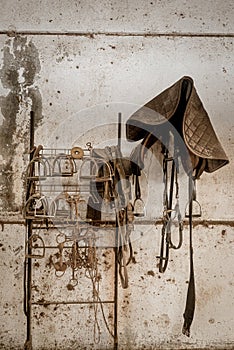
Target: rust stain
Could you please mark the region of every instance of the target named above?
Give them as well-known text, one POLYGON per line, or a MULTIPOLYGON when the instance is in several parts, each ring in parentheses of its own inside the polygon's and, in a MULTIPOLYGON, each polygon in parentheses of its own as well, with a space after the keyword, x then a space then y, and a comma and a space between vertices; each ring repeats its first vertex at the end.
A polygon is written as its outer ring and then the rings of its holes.
POLYGON ((152 276, 154 277, 155 275, 154 271, 151 270, 147 272, 147 275, 152 276))
POLYGON ((219 297, 223 290, 223 289, 221 286, 217 285, 216 286, 210 287, 209 286, 203 287, 200 288, 197 294, 197 306, 202 309, 203 308, 210 302, 216 298, 219 297))
POLYGON ((222 230, 221 234, 223 238, 225 236, 227 232, 226 232, 225 228, 224 230, 222 230))

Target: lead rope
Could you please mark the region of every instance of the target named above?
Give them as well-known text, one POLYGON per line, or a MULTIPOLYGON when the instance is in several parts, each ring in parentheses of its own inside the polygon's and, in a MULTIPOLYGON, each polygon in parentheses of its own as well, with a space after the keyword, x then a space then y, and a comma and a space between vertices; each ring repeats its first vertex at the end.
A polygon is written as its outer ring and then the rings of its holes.
POLYGON ((192 231, 193 203, 194 198, 195 194, 194 190, 194 186, 195 178, 194 180, 191 173, 189 176, 189 236, 190 266, 190 276, 187 294, 186 305, 184 315, 183 313, 184 321, 182 332, 183 334, 189 337, 190 335, 190 327, 192 323, 194 315, 195 307, 195 284, 194 275, 193 256, 193 252, 192 231))

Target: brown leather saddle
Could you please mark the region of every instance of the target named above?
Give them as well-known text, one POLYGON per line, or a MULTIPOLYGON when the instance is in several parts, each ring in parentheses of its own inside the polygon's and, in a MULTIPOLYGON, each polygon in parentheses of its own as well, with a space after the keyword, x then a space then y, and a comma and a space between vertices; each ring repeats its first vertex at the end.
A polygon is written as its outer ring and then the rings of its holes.
MULTIPOLYGON (((161 143, 161 151, 164 155, 162 170, 164 175, 163 180, 165 187, 164 192, 164 208, 160 256, 158 256, 159 260, 159 272, 165 272, 169 259, 169 248, 178 249, 182 243, 182 223, 180 231, 180 242, 177 247, 171 243, 171 212, 175 210, 172 206, 174 177, 177 177, 178 170, 176 169, 179 157, 188 176, 189 182, 189 224, 190 274, 184 318, 184 323, 182 331, 185 335, 190 336, 190 327, 193 320, 195 307, 195 288, 193 262, 192 231, 192 220, 194 216, 199 216, 193 214, 193 206, 196 201, 195 188, 194 184, 196 179, 199 178, 203 171, 210 173, 220 168, 229 162, 225 153, 212 126, 210 119, 196 91, 192 78, 185 76, 148 102, 134 113, 127 121, 126 126, 126 136, 129 141, 137 141, 142 140, 140 144, 134 149, 131 156, 133 173, 137 180, 144 166, 144 157, 147 150, 156 143, 161 143), (166 186, 168 182, 168 164, 172 159, 170 190, 166 186), (174 144, 171 152, 170 144, 174 144)), ((159 152, 160 146, 155 151, 159 152)), ((179 221, 181 224, 181 217, 179 221)))
MULTIPOLYGON (((157 140, 164 136, 166 137, 170 129, 175 135, 176 131, 180 137, 179 144, 180 149, 185 147, 190 158, 192 164, 192 168, 196 170, 196 177, 199 177, 203 171, 211 173, 228 163, 228 159, 222 147, 214 130, 208 115, 198 95, 191 77, 185 76, 148 102, 131 116, 128 120, 126 126, 126 133, 128 141, 137 141, 143 139, 142 143, 146 148, 150 148, 157 140)), ((185 169, 187 169, 186 163, 187 159, 182 159, 185 169)))

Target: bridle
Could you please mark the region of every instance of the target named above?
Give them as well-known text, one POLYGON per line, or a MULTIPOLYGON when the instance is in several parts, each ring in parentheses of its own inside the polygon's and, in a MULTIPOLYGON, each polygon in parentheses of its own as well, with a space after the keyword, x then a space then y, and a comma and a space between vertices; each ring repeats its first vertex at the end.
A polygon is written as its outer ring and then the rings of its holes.
POLYGON ((183 238, 183 223, 181 214, 179 206, 179 198, 178 169, 178 161, 176 153, 173 157, 169 157, 169 153, 168 149, 164 146, 162 146, 163 160, 163 182, 164 186, 163 201, 163 216, 162 218, 163 224, 161 232, 161 242, 160 255, 156 257, 159 258, 159 272, 164 273, 168 265, 169 257, 169 249, 178 249, 182 246, 183 238), (172 220, 174 221, 177 217, 178 225, 178 231, 179 239, 177 245, 172 242, 171 227, 172 229, 172 220), (174 184, 175 186, 175 195, 176 203, 173 209, 173 204, 174 184), (169 163, 171 163, 171 169, 169 169, 169 163), (172 219, 172 213, 176 214, 172 219), (170 174, 170 185, 169 182, 169 172, 170 174))
MULTIPOLYGON (((182 333, 189 337, 190 335, 190 327, 193 319, 195 308, 195 287, 193 261, 193 244, 192 240, 193 218, 194 216, 199 217, 201 216, 201 211, 195 214, 193 212, 193 204, 198 203, 200 211, 200 205, 196 199, 195 183, 197 178, 199 177, 199 173, 197 169, 199 165, 194 165, 194 159, 190 159, 190 152, 185 152, 185 158, 183 155, 183 151, 184 147, 180 140, 178 144, 175 144, 175 137, 174 140, 174 146, 173 157, 169 153, 170 132, 165 139, 160 139, 149 133, 142 141, 134 156, 138 155, 138 160, 139 164, 144 164, 144 158, 147 150, 157 142, 161 143, 163 158, 162 166, 163 174, 163 183, 164 187, 163 196, 163 211, 162 220, 160 255, 155 257, 159 259, 158 267, 160 273, 164 273, 168 266, 170 249, 178 249, 182 246, 183 240, 183 222, 179 205, 179 183, 178 179, 179 169, 179 157, 181 158, 181 162, 187 174, 189 186, 188 191, 188 214, 186 216, 189 221, 189 245, 190 267, 190 275, 188 287, 185 311, 183 315, 184 321, 182 333), (172 223, 176 220, 178 224, 178 242, 176 245, 172 240, 172 223), (175 203, 173 208, 173 198, 175 203), (189 165, 189 161, 191 161, 191 166, 189 165), (179 151, 181 146, 182 152, 179 151)), ((138 177, 141 172, 139 166, 135 166, 138 177)))

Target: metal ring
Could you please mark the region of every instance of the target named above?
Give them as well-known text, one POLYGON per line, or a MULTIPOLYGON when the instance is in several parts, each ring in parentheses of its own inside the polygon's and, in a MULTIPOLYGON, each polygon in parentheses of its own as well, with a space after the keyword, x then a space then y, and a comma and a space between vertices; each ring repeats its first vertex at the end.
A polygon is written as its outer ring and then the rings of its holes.
POLYGON ((84 152, 82 148, 80 147, 73 147, 71 150, 71 154, 72 158, 77 159, 82 159, 84 155, 84 152))
POLYGON ((69 284, 73 287, 77 286, 78 284, 78 279, 74 277, 70 279, 69 284))
POLYGON ((66 242, 66 235, 64 233, 60 232, 56 237, 56 241, 58 244, 62 244, 66 242))
POLYGON ((56 270, 55 268, 55 276, 58 278, 64 277, 62 276, 64 275, 66 270, 62 271, 56 270))

